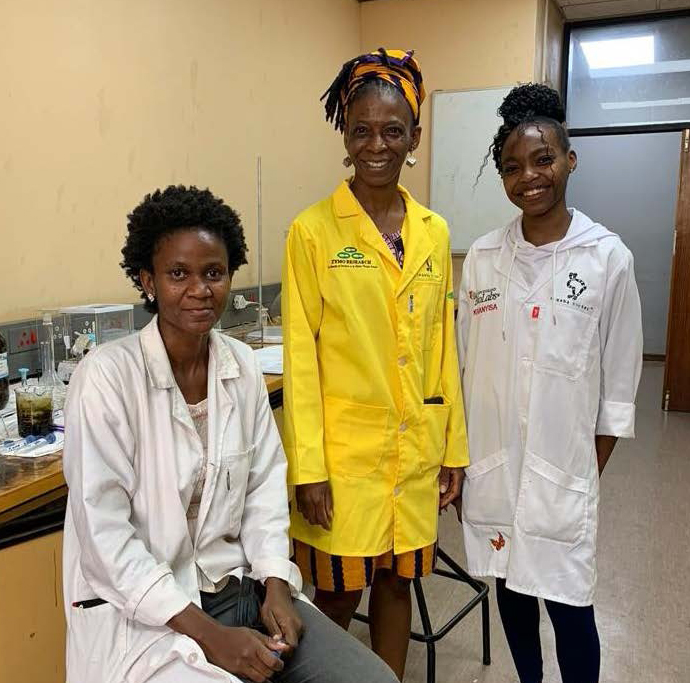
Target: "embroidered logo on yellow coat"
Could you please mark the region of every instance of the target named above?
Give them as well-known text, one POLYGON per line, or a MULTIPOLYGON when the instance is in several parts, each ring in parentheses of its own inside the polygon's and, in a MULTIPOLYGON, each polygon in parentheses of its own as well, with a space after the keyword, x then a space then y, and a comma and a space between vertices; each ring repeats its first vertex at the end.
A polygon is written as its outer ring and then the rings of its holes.
POLYGON ((377 264, 356 248, 352 246, 346 246, 336 253, 334 257, 330 259, 329 268, 378 268, 377 264))
POLYGON ((338 252, 337 257, 340 259, 347 259, 351 258, 357 260, 361 260, 365 256, 354 247, 349 246, 342 249, 344 250, 338 252))
POLYGON ((423 267, 415 275, 415 281, 421 281, 437 283, 441 282, 443 275, 441 270, 436 267, 432 257, 426 259, 423 267))

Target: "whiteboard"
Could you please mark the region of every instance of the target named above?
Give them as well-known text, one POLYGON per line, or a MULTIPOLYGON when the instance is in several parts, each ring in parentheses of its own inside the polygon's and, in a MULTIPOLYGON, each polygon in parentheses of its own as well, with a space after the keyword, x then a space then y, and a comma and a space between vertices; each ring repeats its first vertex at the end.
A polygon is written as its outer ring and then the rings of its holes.
POLYGON ((490 144, 502 121, 496 111, 513 86, 488 89, 432 92, 430 207, 449 222, 452 252, 466 252, 477 238, 493 230, 504 226, 520 212, 506 197, 502 183, 494 165, 493 158, 489 157, 481 177, 474 188, 476 178, 490 144))

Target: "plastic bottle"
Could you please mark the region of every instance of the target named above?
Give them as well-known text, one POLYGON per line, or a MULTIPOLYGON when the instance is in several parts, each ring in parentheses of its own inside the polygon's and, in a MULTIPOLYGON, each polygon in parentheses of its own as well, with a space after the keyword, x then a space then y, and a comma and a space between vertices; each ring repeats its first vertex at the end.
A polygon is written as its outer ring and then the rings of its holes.
POLYGON ((54 433, 49 433, 41 438, 36 438, 32 441, 27 443, 13 451, 13 454, 18 456, 29 453, 34 450, 49 444, 55 443, 56 437, 54 433))
POLYGON ((43 437, 37 437, 32 434, 18 440, 7 440, 3 442, 3 450, 8 453, 18 454, 20 453, 29 451, 47 444, 55 443, 57 437, 52 432, 43 437))

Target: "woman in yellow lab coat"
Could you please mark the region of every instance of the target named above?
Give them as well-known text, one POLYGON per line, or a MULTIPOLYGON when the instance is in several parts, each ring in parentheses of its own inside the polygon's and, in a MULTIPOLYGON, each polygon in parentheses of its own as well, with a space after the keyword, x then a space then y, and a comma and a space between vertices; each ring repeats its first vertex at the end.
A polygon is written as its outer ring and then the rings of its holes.
POLYGON ((419 108, 424 96, 421 73, 411 52, 379 50, 347 62, 325 96, 327 116, 343 134, 347 155, 343 164, 354 167, 354 177, 343 182, 331 196, 302 212, 293 223, 288 236, 283 277, 283 322, 285 342, 285 443, 289 465, 289 483, 297 486, 291 521, 296 560, 306 578, 316 586, 316 605, 347 629, 365 586, 372 585, 370 606, 372 646, 402 679, 410 628, 410 579, 428 574, 433 567, 439 505, 444 509, 458 494, 459 469, 467 464, 467 449, 454 334, 454 314, 449 236, 446 221, 415 201, 397 182, 404 162, 414 165, 412 154, 420 139, 419 108))

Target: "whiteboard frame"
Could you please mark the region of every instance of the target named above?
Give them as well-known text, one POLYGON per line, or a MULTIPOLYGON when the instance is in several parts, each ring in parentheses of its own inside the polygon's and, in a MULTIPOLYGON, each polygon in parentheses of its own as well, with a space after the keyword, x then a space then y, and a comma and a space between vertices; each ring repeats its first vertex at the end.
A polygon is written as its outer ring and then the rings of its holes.
MULTIPOLYGON (((481 88, 440 89, 431 91, 430 110, 429 142, 430 146, 429 177, 429 204, 432 204, 431 198, 433 182, 434 158, 434 147, 433 143, 434 137, 434 102, 437 95, 470 92, 499 91, 509 91, 516 87, 516 83, 510 85, 492 86, 481 88)), ((456 256, 463 256, 467 254, 469 250, 465 249, 452 249, 451 245, 451 255, 456 256)))

